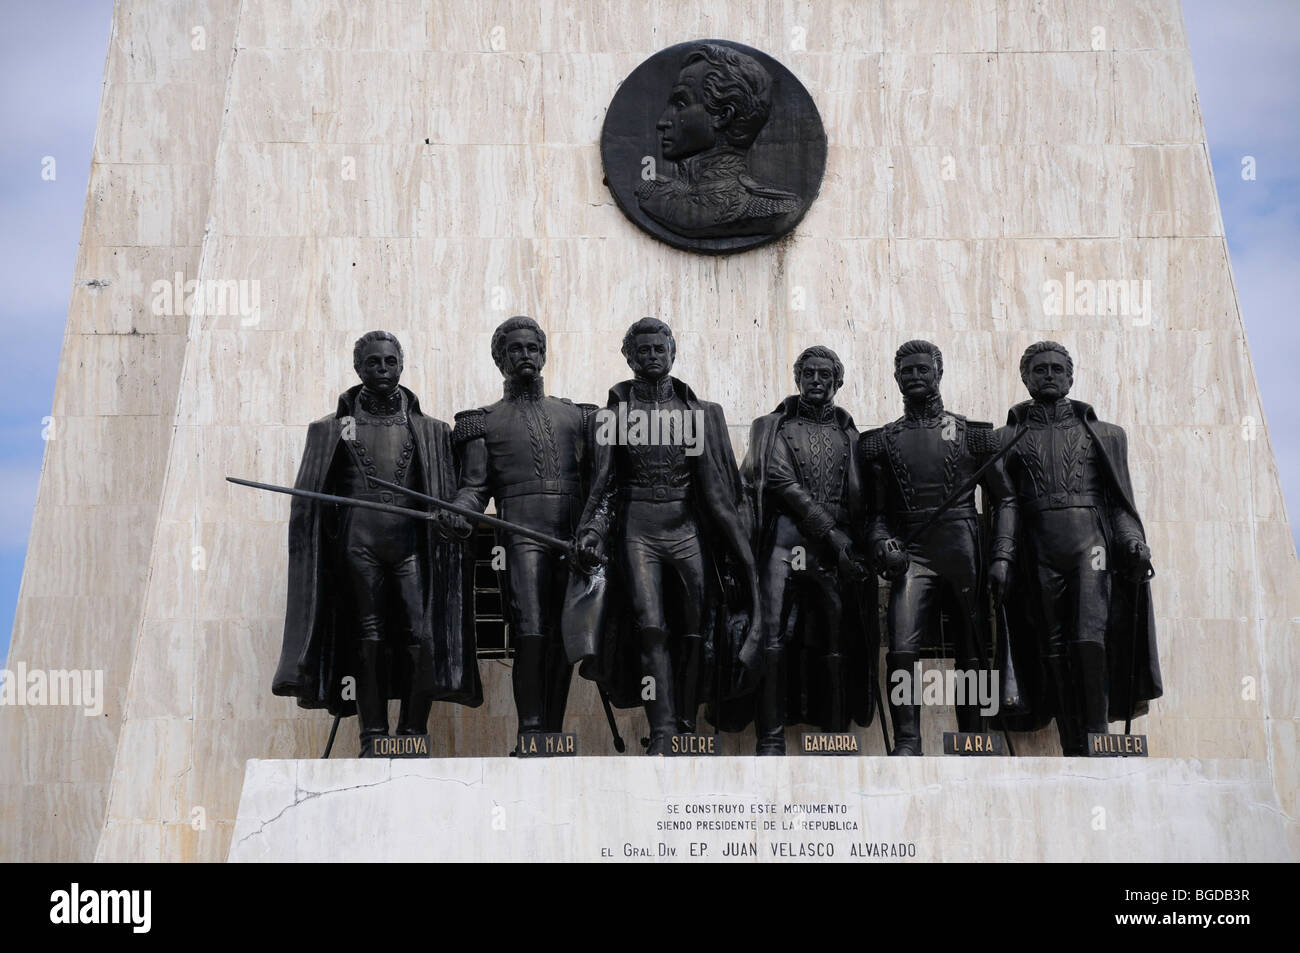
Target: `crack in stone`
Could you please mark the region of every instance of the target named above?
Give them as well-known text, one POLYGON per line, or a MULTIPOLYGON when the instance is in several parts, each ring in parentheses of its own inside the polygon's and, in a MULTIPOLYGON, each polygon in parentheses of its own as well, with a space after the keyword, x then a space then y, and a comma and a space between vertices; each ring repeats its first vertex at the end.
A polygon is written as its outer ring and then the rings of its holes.
POLYGON ((483 783, 482 774, 477 781, 464 781, 459 779, 434 776, 426 776, 416 773, 390 776, 376 782, 352 785, 321 791, 304 791, 295 783, 294 800, 283 808, 274 816, 261 822, 257 829, 243 836, 235 843, 235 847, 243 845, 245 841, 261 834, 272 824, 279 820, 292 809, 300 805, 327 795, 383 786, 396 780, 405 780, 409 779, 428 782, 446 782, 459 784, 467 788, 471 788, 483 783))

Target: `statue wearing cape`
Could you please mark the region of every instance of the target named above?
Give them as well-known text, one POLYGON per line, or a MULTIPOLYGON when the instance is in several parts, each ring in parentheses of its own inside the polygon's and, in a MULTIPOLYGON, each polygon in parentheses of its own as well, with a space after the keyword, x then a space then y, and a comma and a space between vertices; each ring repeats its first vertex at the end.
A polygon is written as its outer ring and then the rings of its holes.
MULTIPOLYGON (((877 679, 876 672, 879 642, 876 605, 877 580, 873 573, 859 584, 840 581, 843 603, 841 622, 841 651, 845 658, 845 712, 852 721, 867 727, 873 720, 877 679)), ((849 725, 832 725, 828 703, 829 687, 823 662, 827 648, 819 638, 814 611, 800 611, 798 596, 790 600, 796 605, 787 623, 789 630, 786 657, 786 725, 810 725, 826 731, 845 731, 849 725)), ((760 567, 767 563, 774 547, 780 504, 768 490, 769 468, 782 423, 796 416, 799 396, 790 396, 771 413, 753 420, 748 448, 741 470, 751 516, 753 549, 760 567)), ((835 406, 834 419, 846 437, 849 454, 846 485, 850 534, 856 547, 863 543, 858 537, 866 525, 865 498, 861 471, 856 464, 858 431, 849 412, 835 406)), ((752 698, 747 712, 736 703, 737 714, 752 717, 752 698)))
MULTIPOLYGON (((295 497, 290 511, 288 587, 282 653, 272 686, 273 694, 296 697, 301 708, 324 708, 334 715, 355 714, 356 702, 342 697, 342 680, 356 670, 358 627, 357 612, 345 572, 339 537, 341 506, 295 497)), ((418 525, 424 603, 423 630, 416 634, 421 645, 420 662, 415 668, 399 653, 394 653, 387 694, 390 699, 407 698, 412 679, 433 701, 450 701, 473 707, 483 704, 469 602, 472 564, 464 557, 461 543, 445 540, 430 520, 418 525)), ((443 499, 452 499, 457 487, 448 424, 421 413, 416 395, 400 387, 407 403, 417 462, 415 490, 443 499)), ((352 417, 361 385, 356 385, 340 396, 336 412, 310 424, 295 488, 330 493, 330 476, 337 457, 348 452, 344 437, 345 418, 352 417)))
MULTIPOLYGON (((1100 516, 1114 564, 1109 570, 1113 575, 1106 638, 1109 720, 1113 722, 1147 713, 1149 701, 1162 695, 1153 609, 1149 591, 1139 597, 1138 586, 1124 577, 1120 552, 1120 525, 1144 539, 1144 531, 1134 500, 1127 460, 1127 439, 1122 427, 1099 420, 1092 406, 1065 397, 1096 447, 1106 492, 1106 505, 1100 516)), ((1040 633, 1044 631, 1037 579, 1027 556, 1033 549, 1026 544, 1024 519, 1017 511, 1015 572, 1005 604, 1007 630, 998 646, 1006 727, 1019 732, 1043 729, 1057 714, 1040 671, 1040 633)), ((1010 440, 1018 427, 1025 425, 1034 401, 1025 401, 1010 409, 1007 426, 999 432, 1000 441, 1010 440)), ((1018 447, 998 465, 1009 471, 1014 467, 1013 456, 1023 448, 1018 447)))
MULTIPOLYGON (((704 644, 695 697, 706 700, 706 718, 724 731, 742 731, 749 719, 728 700, 752 691, 759 664, 760 646, 756 607, 749 605, 755 570, 749 539, 748 513, 722 407, 698 398, 687 384, 670 377, 672 388, 690 411, 702 411, 701 454, 691 457, 692 499, 706 564, 707 596, 701 614, 704 644)), ((609 561, 594 578, 575 571, 566 598, 563 627, 571 661, 581 659, 580 674, 597 682, 617 708, 642 706, 638 645, 622 580, 617 541, 621 535, 619 481, 615 440, 601 440, 599 414, 596 420, 594 471, 591 492, 577 533, 595 532, 609 561)), ((617 383, 609 391, 607 407, 613 413, 629 402, 633 381, 617 383)), ((671 610, 675 600, 664 599, 671 610)))

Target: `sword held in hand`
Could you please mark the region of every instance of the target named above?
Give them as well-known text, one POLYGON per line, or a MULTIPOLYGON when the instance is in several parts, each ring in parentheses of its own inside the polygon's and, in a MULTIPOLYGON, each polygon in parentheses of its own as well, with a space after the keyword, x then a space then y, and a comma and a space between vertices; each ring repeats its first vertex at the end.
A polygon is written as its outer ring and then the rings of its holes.
MULTIPOLYGON (((443 510, 504 531, 532 539, 569 556, 574 550, 570 543, 545 533, 472 510, 371 476, 372 482, 407 494, 443 510)), ((234 484, 324 502, 369 509, 430 521, 436 518, 437 513, 397 505, 263 483, 227 476, 226 480, 234 484)))
POLYGON ((1027 428, 1022 424, 1013 437, 975 471, 963 484, 938 506, 928 519, 905 536, 901 543, 901 548, 905 549, 931 529, 940 519, 944 513, 955 505, 975 486, 986 471, 1006 455, 1027 432, 1027 428))

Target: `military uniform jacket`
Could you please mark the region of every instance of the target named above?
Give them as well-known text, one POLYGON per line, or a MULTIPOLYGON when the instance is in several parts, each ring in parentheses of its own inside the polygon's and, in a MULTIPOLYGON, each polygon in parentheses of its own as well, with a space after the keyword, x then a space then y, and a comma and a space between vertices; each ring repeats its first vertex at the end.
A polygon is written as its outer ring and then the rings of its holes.
POLYGON ((646 214, 678 234, 694 238, 725 237, 765 234, 775 230, 782 220, 800 210, 798 195, 758 183, 748 174, 747 159, 743 153, 733 151, 691 157, 679 163, 680 178, 658 177, 640 184, 636 192, 640 206, 646 214))
MULTIPOLYGON (((908 414, 883 427, 864 432, 859 443, 859 459, 868 489, 870 517, 867 546, 872 552, 880 542, 893 537, 902 538, 922 524, 1000 448, 999 438, 991 423, 971 421, 961 415, 945 412, 937 397, 924 414, 908 414)), ((1014 522, 1005 507, 1012 493, 1004 478, 991 467, 981 479, 993 524, 992 558, 1009 557, 1014 550, 1014 522)), ((942 521, 976 518, 974 487, 941 516, 942 521)))
POLYGON ((565 495, 584 502, 590 464, 588 434, 596 406, 544 395, 542 379, 537 378, 521 389, 506 380, 504 398, 489 406, 456 414, 452 440, 458 454, 460 473, 457 503, 483 512, 489 500, 495 497, 498 511, 504 511, 503 503, 514 497, 536 494, 565 495))
POLYGON ((858 442, 858 432, 850 415, 840 407, 833 407, 831 416, 844 441, 842 455, 837 447, 824 446, 812 427, 805 428, 798 415, 799 397, 787 397, 772 413, 753 420, 747 452, 740 469, 751 513, 755 554, 761 559, 770 547, 777 514, 783 510, 810 539, 821 540, 837 527, 852 536, 864 517, 862 480, 859 469, 853 465, 853 455, 858 442))

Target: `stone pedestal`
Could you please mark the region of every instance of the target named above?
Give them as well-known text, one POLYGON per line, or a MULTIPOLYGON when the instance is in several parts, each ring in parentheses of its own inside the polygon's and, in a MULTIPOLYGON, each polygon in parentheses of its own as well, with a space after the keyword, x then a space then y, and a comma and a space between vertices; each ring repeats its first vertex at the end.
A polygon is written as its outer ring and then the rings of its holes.
POLYGON ((1282 814, 1266 767, 1252 760, 993 758, 580 758, 527 761, 493 758, 434 759, 429 761, 249 760, 228 859, 233 862, 500 861, 936 861, 1283 861, 1289 859, 1282 814))
MULTIPOLYGON (((774 791, 814 773, 825 798, 871 812, 871 837, 915 839, 920 857, 1152 857, 1300 856, 1300 575, 1234 287, 1178 0, 857 0, 851 3, 755 0, 428 0, 364 5, 274 0, 118 0, 49 442, 8 664, 104 672, 104 717, 58 706, 0 708, 0 860, 220 861, 230 852, 246 761, 310 758, 324 750, 330 718, 269 693, 284 621, 288 499, 226 484, 226 475, 292 483, 309 421, 329 412, 352 379, 351 343, 376 326, 395 331, 408 351, 405 381, 442 420, 500 395, 489 346, 492 329, 511 313, 533 314, 548 331, 547 384, 554 394, 596 403, 628 372, 618 349, 628 323, 645 314, 669 320, 682 347, 675 374, 725 409, 738 457, 752 421, 790 392, 792 360, 811 343, 834 347, 849 371, 838 401, 865 428, 900 414, 890 355, 903 340, 926 337, 944 350, 946 406, 997 424, 1024 394, 1015 366, 1028 343, 1051 337, 1076 355, 1075 395, 1127 430, 1133 484, 1159 574, 1152 587, 1165 692, 1136 727, 1168 761, 1085 763, 968 758, 895 765, 879 759, 793 759, 771 769, 728 757, 753 751, 753 733, 724 740, 716 766, 580 758, 517 764, 509 663, 485 659, 483 707, 437 706, 429 728, 430 764, 302 764, 330 789, 363 783, 420 793, 376 807, 353 848, 335 818, 304 819, 345 795, 313 796, 233 851, 242 857, 292 818, 302 840, 377 858, 436 843, 451 856, 564 855, 653 838, 663 792, 774 791), (821 194, 791 236, 743 254, 707 258, 671 249, 630 225, 603 184, 598 141, 607 105, 630 70, 658 48, 708 36, 753 46, 779 58, 815 99, 830 143, 821 194), (189 281, 259 296, 256 312, 176 306, 189 281), (507 830, 493 831, 487 791, 434 781, 502 778, 507 830), (438 816, 457 819, 457 843, 418 836, 438 816), (511 786, 535 778, 538 808, 511 786), (527 818, 580 822, 580 834, 527 818), (1093 832, 1092 808, 1105 808, 1107 830, 1093 832)), ((577 679, 565 723, 583 756, 612 751, 597 692, 577 679)), ((1020 755, 1056 754, 1054 730, 1015 737, 1020 755)), ((924 718, 925 751, 939 751, 951 710, 924 718)), ((640 711, 616 715, 630 744, 646 732, 640 711)), ((862 730, 867 755, 881 751, 876 727, 862 730)), ((355 752, 352 725, 337 752, 355 752)))

